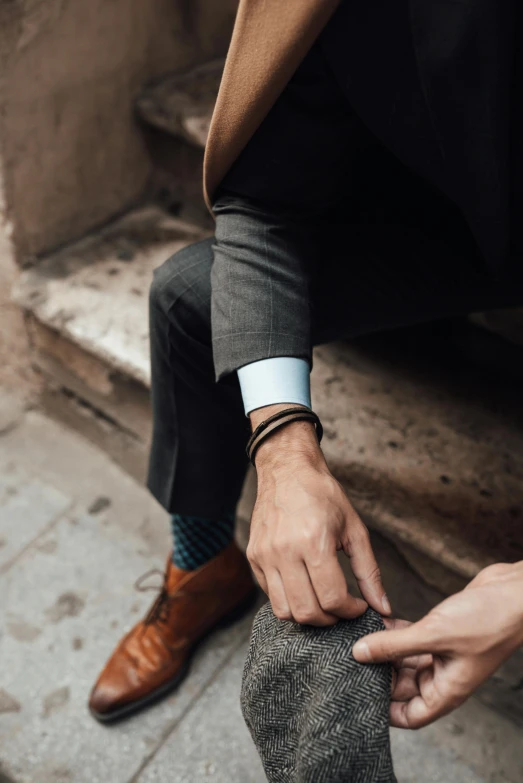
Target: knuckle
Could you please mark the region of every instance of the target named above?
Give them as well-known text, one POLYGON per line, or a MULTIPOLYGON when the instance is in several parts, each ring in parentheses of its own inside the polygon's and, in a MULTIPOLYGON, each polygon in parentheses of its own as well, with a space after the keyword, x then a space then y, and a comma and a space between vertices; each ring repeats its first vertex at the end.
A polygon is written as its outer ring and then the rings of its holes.
POLYGON ((301 529, 294 539, 294 547, 300 552, 309 552, 314 550, 318 543, 319 538, 317 528, 309 526, 301 529))
POLYGON ((293 535, 288 534, 275 538, 273 542, 273 551, 280 556, 293 557, 302 556, 306 553, 314 552, 318 541, 318 537, 315 531, 308 530, 301 530, 297 533, 293 535))
POLYGON ((294 618, 297 623, 304 625, 313 625, 318 622, 318 618, 315 612, 311 610, 304 609, 300 609, 294 612, 294 618))
POLYGON ((259 544, 257 548, 256 553, 257 560, 261 563, 267 563, 273 553, 273 546, 269 542, 264 541, 264 542, 259 544))
POLYGON ((329 613, 333 613, 341 609, 344 603, 344 598, 336 594, 325 595, 321 600, 321 607, 325 612, 329 613))
POLYGON ((290 621, 293 619, 292 614, 289 609, 284 609, 280 607, 273 607, 273 612, 277 619, 284 621, 290 621))
POLYGON ((248 560, 251 564, 257 564, 258 560, 258 552, 257 547, 253 544, 249 544, 246 551, 246 556, 248 560))
POLYGON ((316 526, 310 525, 303 528, 300 534, 300 538, 303 543, 309 544, 314 542, 317 540, 318 532, 316 526))
POLYGON ((367 578, 367 580, 375 584, 381 584, 382 580, 381 573, 380 569, 376 563, 371 570, 367 578))
POLYGON ((255 542, 248 545, 246 554, 248 559, 251 564, 260 566, 265 562, 269 553, 269 548, 265 542, 255 542))
POLYGON ((292 546, 291 540, 286 536, 279 536, 274 539, 272 545, 272 549, 275 553, 280 554, 285 554, 289 552, 292 546))

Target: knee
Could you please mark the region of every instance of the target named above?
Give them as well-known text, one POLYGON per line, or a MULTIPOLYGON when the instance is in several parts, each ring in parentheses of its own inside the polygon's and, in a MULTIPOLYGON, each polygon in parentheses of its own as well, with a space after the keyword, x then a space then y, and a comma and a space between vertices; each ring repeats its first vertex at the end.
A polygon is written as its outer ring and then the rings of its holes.
POLYGON ((180 294, 182 282, 179 272, 184 252, 187 248, 183 248, 165 261, 163 264, 154 270, 149 292, 149 302, 152 313, 157 312, 165 313, 168 309, 170 305, 180 294))
POLYGON ((212 239, 185 247, 168 259, 155 270, 149 293, 151 319, 168 316, 169 320, 183 323, 188 319, 193 323, 196 317, 210 320, 210 306, 211 290, 210 277, 212 261, 212 239))

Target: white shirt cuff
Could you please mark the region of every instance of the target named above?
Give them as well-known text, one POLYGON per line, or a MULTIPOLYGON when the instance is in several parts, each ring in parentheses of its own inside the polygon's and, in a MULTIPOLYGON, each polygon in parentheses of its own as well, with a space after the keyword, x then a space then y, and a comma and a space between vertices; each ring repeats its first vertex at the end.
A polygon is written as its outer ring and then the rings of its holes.
POLYGON ((244 366, 237 371, 246 415, 258 408, 279 403, 298 404, 311 408, 310 381, 310 367, 306 360, 293 357, 275 357, 257 361, 244 366))

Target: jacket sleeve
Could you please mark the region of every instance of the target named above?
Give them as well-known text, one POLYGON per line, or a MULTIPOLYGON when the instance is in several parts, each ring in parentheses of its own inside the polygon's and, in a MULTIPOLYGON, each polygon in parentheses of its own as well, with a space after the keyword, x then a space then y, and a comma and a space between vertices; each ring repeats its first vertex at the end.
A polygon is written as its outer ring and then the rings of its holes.
POLYGON ((213 207, 216 220, 216 236, 212 274, 212 328, 215 371, 218 380, 248 363, 272 357, 289 356, 311 360, 311 334, 314 280, 321 262, 321 237, 332 211, 337 209, 350 172, 351 161, 362 135, 359 124, 328 68, 319 47, 315 45, 223 181, 213 207))

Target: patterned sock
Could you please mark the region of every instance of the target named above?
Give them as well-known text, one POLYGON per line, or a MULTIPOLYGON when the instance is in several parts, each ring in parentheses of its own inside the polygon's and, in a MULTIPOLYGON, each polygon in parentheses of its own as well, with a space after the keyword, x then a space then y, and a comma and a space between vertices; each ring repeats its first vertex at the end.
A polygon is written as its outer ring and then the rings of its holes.
POLYGON ((185 515, 173 514, 171 521, 174 544, 172 560, 176 567, 187 570, 195 570, 219 554, 233 540, 235 516, 233 512, 226 514, 222 519, 217 520, 185 515))

